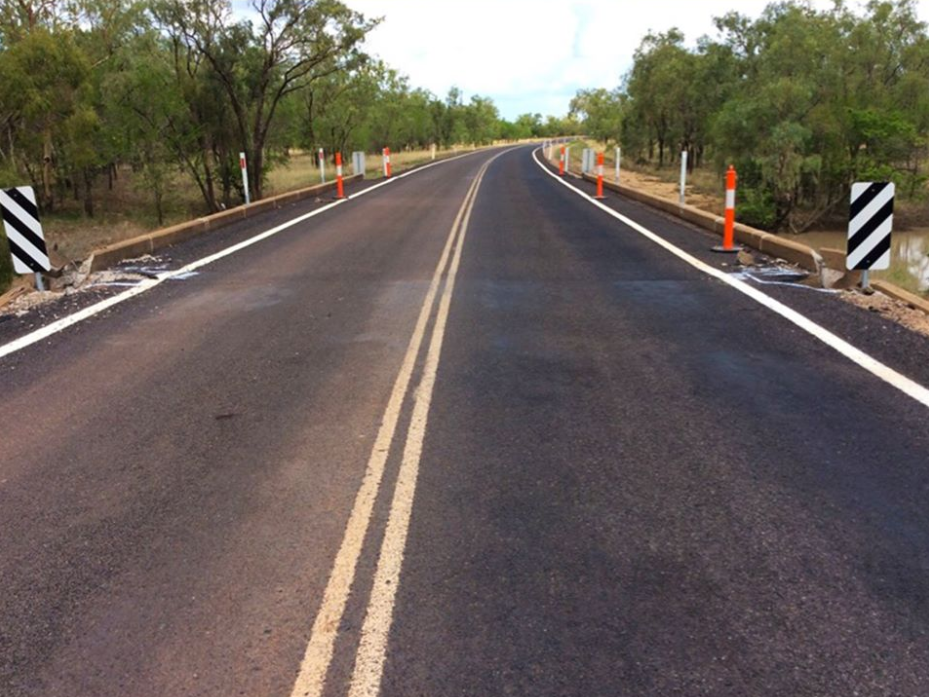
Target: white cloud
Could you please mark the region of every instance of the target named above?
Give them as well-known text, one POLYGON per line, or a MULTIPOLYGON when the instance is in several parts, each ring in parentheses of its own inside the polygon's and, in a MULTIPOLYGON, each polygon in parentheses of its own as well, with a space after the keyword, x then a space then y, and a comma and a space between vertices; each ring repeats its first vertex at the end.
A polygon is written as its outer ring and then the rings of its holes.
MULTIPOLYGON (((521 113, 564 114, 575 91, 583 87, 615 87, 630 66, 634 50, 648 30, 663 31, 678 26, 693 44, 700 35, 715 33, 711 19, 733 9, 753 17, 760 13, 770 0, 342 0, 368 17, 384 16, 384 21, 367 39, 366 48, 409 77, 412 83, 442 96, 455 84, 467 95, 478 94, 492 97, 504 116, 511 118, 521 113)), ((929 0, 918 0, 922 19, 929 20, 929 0)), ((832 0, 814 0, 814 6, 831 7, 832 0)))

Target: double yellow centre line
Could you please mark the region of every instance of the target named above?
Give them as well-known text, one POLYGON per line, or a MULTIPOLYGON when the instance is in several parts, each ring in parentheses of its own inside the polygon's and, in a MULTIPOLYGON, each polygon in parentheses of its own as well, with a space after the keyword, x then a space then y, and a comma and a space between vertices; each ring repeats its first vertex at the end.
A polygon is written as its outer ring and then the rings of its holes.
POLYGON ((477 173, 457 214, 435 271, 393 388, 325 590, 298 676, 291 693, 292 697, 321 697, 336 640, 382 481, 387 460, 420 351, 425 341, 431 318, 435 315, 419 385, 413 394, 412 413, 384 537, 381 546, 349 691, 350 697, 375 696, 379 692, 415 492, 430 406, 455 282, 472 210, 483 178, 490 164, 504 152, 489 159, 477 173))

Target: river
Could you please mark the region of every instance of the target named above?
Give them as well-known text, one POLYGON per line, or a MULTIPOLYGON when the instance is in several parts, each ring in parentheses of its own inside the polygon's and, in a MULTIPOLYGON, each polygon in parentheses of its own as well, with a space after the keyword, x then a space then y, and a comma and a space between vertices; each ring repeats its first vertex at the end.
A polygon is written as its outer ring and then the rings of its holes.
MULTIPOLYGON (((913 228, 906 231, 893 233, 891 266, 890 270, 874 272, 874 278, 883 278, 907 289, 925 294, 929 292, 929 228, 913 228)), ((800 242, 816 249, 825 247, 845 250, 848 233, 844 231, 813 231, 797 235, 786 234, 781 236, 800 242)))

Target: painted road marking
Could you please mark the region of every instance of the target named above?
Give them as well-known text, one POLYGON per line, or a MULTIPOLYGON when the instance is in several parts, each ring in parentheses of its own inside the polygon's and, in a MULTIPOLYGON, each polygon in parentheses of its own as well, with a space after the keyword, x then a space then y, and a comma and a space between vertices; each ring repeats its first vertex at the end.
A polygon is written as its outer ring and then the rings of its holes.
POLYGON ((539 167, 549 176, 605 212, 700 271, 730 286, 794 324, 869 372, 924 405, 929 407, 929 389, 887 366, 805 316, 746 283, 708 265, 634 221, 603 204, 550 171, 538 158, 536 149, 532 156, 539 167))
POLYGON ((453 292, 471 214, 483 176, 499 154, 486 162, 476 180, 476 186, 461 225, 461 230, 440 303, 419 386, 415 392, 415 400, 400 468, 364 622, 349 693, 349 697, 376 697, 379 692, 386 657, 387 645, 399 584, 428 419, 453 292))
MULTIPOLYGON (((451 292, 466 227, 481 179, 489 164, 503 153, 499 153, 482 166, 468 190, 454 221, 424 301, 399 373, 395 383, 339 548, 292 692, 292 697, 317 697, 322 694, 334 647, 365 539, 402 408, 440 286, 453 248, 455 252, 442 295, 437 318, 433 328, 424 371, 414 406, 414 411, 389 520, 397 521, 394 509, 401 486, 405 494, 402 500, 411 506, 416 474, 407 466, 410 443, 416 440, 415 428, 421 427, 424 435, 425 419, 422 403, 427 381, 435 379, 435 370, 430 373, 431 357, 436 370, 438 359, 436 342, 441 345, 451 292)), ((394 556, 397 579, 403 550, 400 544, 398 560, 394 556)), ((395 521, 391 549, 396 551, 397 524, 395 521)), ((427 390, 431 399, 431 381, 427 390)), ((390 521, 387 535, 391 535, 390 521)))
POLYGON ((166 281, 190 273, 275 235, 291 227, 378 189, 433 167, 476 154, 482 151, 475 151, 425 165, 393 177, 347 197, 325 205, 213 254, 202 258, 176 270, 164 273, 157 278, 143 281, 129 290, 125 292, 89 306, 77 312, 55 321, 6 344, 0 346, 0 359, 45 339, 87 319, 148 291, 166 281))

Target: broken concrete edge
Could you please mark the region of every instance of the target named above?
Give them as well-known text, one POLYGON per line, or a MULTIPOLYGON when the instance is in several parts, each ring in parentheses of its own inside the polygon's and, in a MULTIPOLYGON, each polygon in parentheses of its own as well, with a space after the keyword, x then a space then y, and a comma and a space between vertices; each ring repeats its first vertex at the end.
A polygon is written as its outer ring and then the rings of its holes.
MULTIPOLYGON (((213 231, 238 221, 335 189, 337 183, 333 181, 273 196, 248 205, 242 205, 223 211, 150 232, 139 236, 118 242, 93 251, 89 258, 89 270, 93 272, 112 267, 122 261, 147 255, 169 246, 182 242, 203 233, 213 231)), ((358 174, 343 178, 345 183, 363 179, 362 175, 358 174)))
POLYGON ((888 296, 904 303, 913 309, 919 310, 926 314, 929 314, 929 301, 913 293, 893 284, 883 280, 872 280, 871 285, 874 289, 888 296))
POLYGON ((0 309, 1 309, 27 291, 27 287, 24 285, 19 285, 8 290, 0 295, 0 309))
MULTIPOLYGON (((734 229, 737 242, 768 255, 786 260, 812 272, 821 273, 824 268, 844 270, 845 255, 842 250, 822 250, 822 254, 808 246, 737 222, 734 229)), ((611 182, 604 181, 604 187, 631 199, 666 212, 721 236, 724 229, 724 221, 722 217, 700 209, 611 182)), ((929 315, 929 301, 884 280, 875 280, 870 283, 875 289, 929 315)), ((596 183, 596 177, 585 173, 583 179, 596 183)))

